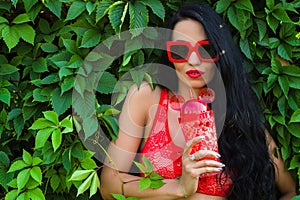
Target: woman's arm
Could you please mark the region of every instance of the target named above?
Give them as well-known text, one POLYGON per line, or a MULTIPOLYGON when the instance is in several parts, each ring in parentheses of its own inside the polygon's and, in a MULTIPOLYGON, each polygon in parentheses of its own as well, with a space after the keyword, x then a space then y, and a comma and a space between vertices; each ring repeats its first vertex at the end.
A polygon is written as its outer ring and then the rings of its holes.
POLYGON ((281 196, 280 200, 288 200, 292 199, 292 197, 296 196, 296 186, 294 181, 292 177, 289 172, 285 169, 284 162, 279 151, 277 150, 275 141, 273 139, 269 132, 266 129, 267 141, 270 155, 273 162, 274 162, 275 172, 276 183, 278 188, 281 193, 282 196, 281 196))
POLYGON ((158 104, 161 90, 157 88, 153 91, 148 84, 142 84, 138 90, 136 86, 134 86, 130 89, 124 103, 119 119, 119 131, 117 140, 111 143, 108 149, 108 153, 111 160, 107 159, 101 174, 101 192, 103 199, 112 199, 114 198, 110 195, 114 193, 122 194, 128 197, 138 197, 144 199, 158 198, 161 199, 177 199, 183 196, 180 190, 177 180, 163 180, 167 183, 159 189, 146 189, 141 192, 139 189, 139 181, 140 177, 131 175, 129 173, 134 160, 136 156, 143 137, 145 126, 148 125, 149 118, 148 114, 153 105, 158 104))

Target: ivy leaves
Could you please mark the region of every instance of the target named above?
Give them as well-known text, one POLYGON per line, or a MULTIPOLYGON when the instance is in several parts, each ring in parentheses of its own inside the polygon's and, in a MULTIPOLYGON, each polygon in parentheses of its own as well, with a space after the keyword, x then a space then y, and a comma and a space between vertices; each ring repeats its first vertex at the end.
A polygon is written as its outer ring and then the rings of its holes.
POLYGON ((242 51, 249 60, 254 61, 255 55, 261 58, 266 51, 262 50, 261 46, 272 46, 272 51, 284 59, 291 61, 297 58, 297 50, 290 47, 295 46, 299 49, 299 40, 296 39, 296 33, 295 29, 299 22, 294 22, 290 17, 290 13, 298 14, 292 3, 282 2, 275 4, 275 0, 270 0, 266 1, 266 7, 263 14, 262 12, 255 13, 254 8, 250 0, 239 0, 233 2, 229 0, 219 0, 216 5, 216 11, 227 15, 229 21, 238 31, 240 36, 239 45, 242 51), (270 37, 267 31, 270 28, 276 36, 279 28, 279 36, 270 37), (278 41, 277 45, 271 45, 275 39, 278 41))
POLYGON ((35 130, 39 130, 37 133, 35 140, 35 149, 37 149, 43 147, 50 136, 51 135, 52 144, 54 151, 55 152, 60 146, 62 142, 62 135, 65 133, 69 133, 73 131, 73 125, 70 117, 67 117, 60 122, 58 120, 58 115, 53 111, 47 111, 43 112, 45 118, 40 118, 35 121, 30 128, 30 129, 35 130))
POLYGON ((163 177, 153 171, 153 166, 149 159, 147 157, 143 156, 142 159, 142 164, 137 162, 134 162, 134 163, 140 170, 144 175, 145 176, 140 179, 139 184, 140 190, 143 190, 149 188, 154 188, 152 189, 158 188, 164 185, 165 183, 161 180, 163 180, 163 177))
POLYGON ((147 8, 148 6, 152 11, 152 12, 162 20, 164 20, 165 14, 165 10, 162 4, 159 0, 144 0, 136 1, 132 4, 131 1, 124 2, 126 1, 117 1, 105 0, 100 2, 97 9, 96 20, 97 22, 101 19, 108 13, 109 19, 112 26, 116 33, 119 34, 122 29, 127 13, 129 12, 130 21, 129 23, 129 27, 133 37, 137 36, 142 33, 143 28, 147 27, 149 20, 149 12, 147 8))
POLYGON ((26 13, 24 13, 19 15, 11 21, 12 26, 8 24, 11 23, 5 18, 4 17, 0 17, 0 40, 2 37, 9 50, 9 51, 16 46, 19 42, 20 38, 29 43, 33 45, 34 45, 35 31, 27 22, 31 21, 29 17, 26 13))
POLYGON ((21 160, 16 160, 18 161, 13 162, 8 171, 8 173, 18 172, 18 173, 17 177, 12 180, 8 185, 14 189, 7 193, 5 199, 20 199, 24 198, 41 199, 45 199, 44 195, 40 188, 39 187, 42 183, 42 173, 41 169, 38 165, 43 161, 38 157, 33 157, 25 150, 23 150, 23 155, 21 160))

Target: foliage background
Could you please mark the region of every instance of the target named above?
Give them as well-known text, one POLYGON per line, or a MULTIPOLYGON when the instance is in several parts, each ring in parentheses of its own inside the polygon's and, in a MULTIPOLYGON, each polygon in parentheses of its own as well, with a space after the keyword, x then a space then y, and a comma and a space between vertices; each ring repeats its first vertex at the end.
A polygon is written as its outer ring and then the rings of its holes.
MULTIPOLYGON (((82 102, 86 93, 90 92, 86 84, 76 85, 75 78, 77 74, 83 73, 80 69, 85 58, 92 49, 107 38, 123 31, 150 26, 163 27, 165 22, 177 8, 187 1, 171 0, 122 0, 118 1, 76 0, 1 0, 0 5, 0 141, 0 199, 75 199, 100 198, 98 188, 100 183, 97 174, 101 169, 101 163, 95 159, 92 152, 86 150, 81 141, 75 128, 77 122, 71 109, 73 89, 83 96, 82 102)), ((300 22, 299 16, 300 1, 271 0, 263 1, 237 0, 207 1, 221 14, 230 27, 234 39, 247 59, 246 67, 253 77, 255 85, 254 89, 261 98, 267 118, 286 164, 298 184, 297 189, 299 193, 300 163, 300 22)), ((132 68, 143 63, 154 62, 159 56, 158 52, 141 49, 124 55, 102 71, 103 75, 97 87, 97 100, 95 108, 97 115, 96 121, 100 122, 103 131, 112 138, 116 137, 117 124, 112 115, 119 111, 108 104, 115 84, 121 76, 132 68)), ((99 130, 98 123, 82 127, 91 134, 99 130)), ((134 82, 138 83, 144 78, 152 79, 146 74, 141 76, 133 73, 131 75, 134 82)), ((129 85, 123 85, 124 94, 118 97, 121 102, 129 85)), ((141 32, 132 32, 133 37, 137 37, 141 32)))

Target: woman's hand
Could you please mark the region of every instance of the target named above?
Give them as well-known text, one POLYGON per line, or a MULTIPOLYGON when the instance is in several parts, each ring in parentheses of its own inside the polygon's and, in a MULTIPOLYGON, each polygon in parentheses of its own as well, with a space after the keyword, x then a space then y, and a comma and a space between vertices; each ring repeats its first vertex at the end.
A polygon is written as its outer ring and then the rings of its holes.
POLYGON ((182 157, 182 175, 179 181, 179 183, 182 188, 183 196, 189 196, 195 193, 198 187, 199 176, 200 178, 202 174, 209 173, 213 173, 220 172, 225 165, 215 160, 204 159, 202 160, 203 157, 219 158, 220 156, 217 152, 209 150, 200 150, 191 155, 190 154, 192 147, 202 139, 204 139, 200 136, 195 138, 194 138, 188 142, 184 150, 182 157))

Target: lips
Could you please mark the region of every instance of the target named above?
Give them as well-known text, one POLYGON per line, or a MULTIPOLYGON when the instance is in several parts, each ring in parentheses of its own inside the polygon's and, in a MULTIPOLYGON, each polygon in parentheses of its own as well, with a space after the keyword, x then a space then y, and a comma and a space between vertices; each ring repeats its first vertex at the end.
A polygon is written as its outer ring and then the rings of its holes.
POLYGON ((189 70, 185 73, 191 78, 198 78, 202 76, 203 74, 204 73, 198 70, 189 70))

